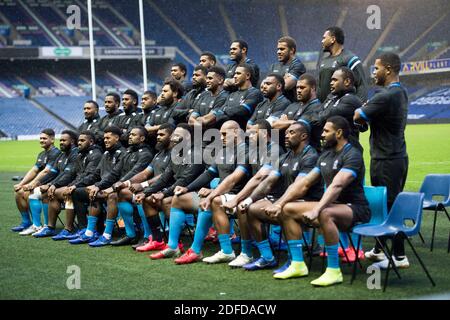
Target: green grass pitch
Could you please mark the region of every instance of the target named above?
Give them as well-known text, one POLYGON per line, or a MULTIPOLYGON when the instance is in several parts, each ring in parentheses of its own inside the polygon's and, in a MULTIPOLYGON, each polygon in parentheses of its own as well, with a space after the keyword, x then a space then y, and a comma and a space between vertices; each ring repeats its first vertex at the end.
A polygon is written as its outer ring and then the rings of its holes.
MULTIPOLYGON (((8 230, 19 222, 19 214, 14 204, 11 176, 22 175, 34 162, 36 154, 40 151, 38 142, 0 142, 0 206, 1 210, 0 237, 0 299, 212 299, 216 300, 247 299, 402 299, 450 292, 450 279, 448 273, 450 256, 447 252, 447 240, 449 235, 450 223, 443 215, 439 215, 434 252, 430 253, 428 248, 431 234, 432 215, 429 211, 424 215, 422 232, 427 242, 425 247, 417 237, 412 240, 431 273, 437 285, 433 288, 419 266, 410 249, 406 249, 411 265, 409 269, 401 271, 402 280, 397 279, 392 272, 387 292, 368 289, 366 283, 369 275, 360 270, 353 285, 349 285, 351 270, 347 265, 341 265, 344 275, 344 284, 324 289, 313 288, 309 282, 319 276, 322 262, 320 258, 314 258, 313 268, 308 278, 277 281, 271 277, 271 271, 247 272, 231 269, 226 265, 208 265, 201 263, 184 266, 175 265, 172 259, 151 261, 146 254, 137 254, 128 247, 120 248, 109 247, 96 249, 85 246, 72 246, 65 242, 55 242, 50 239, 37 239, 19 236, 8 230), (65 286, 68 278, 67 268, 72 265, 80 266, 81 273, 81 290, 70 290, 65 286)), ((450 173, 450 125, 409 125, 406 133, 410 165, 406 190, 417 191, 425 175, 429 173, 450 173)), ((367 170, 369 162, 368 133, 361 137, 364 146, 367 170)), ((206 256, 214 253, 218 246, 208 243, 203 251, 206 256)), ((367 239, 364 243, 366 250, 373 242, 367 239)), ((185 245, 190 245, 190 238, 183 239, 185 245)), ((368 262, 363 262, 364 267, 368 266, 368 262)))

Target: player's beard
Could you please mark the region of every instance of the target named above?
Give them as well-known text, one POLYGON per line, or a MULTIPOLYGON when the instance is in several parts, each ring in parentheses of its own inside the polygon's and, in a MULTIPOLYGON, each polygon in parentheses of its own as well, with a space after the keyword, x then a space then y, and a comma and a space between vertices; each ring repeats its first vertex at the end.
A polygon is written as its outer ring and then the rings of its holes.
POLYGON ((172 97, 171 98, 162 100, 160 103, 161 105, 166 106, 170 106, 172 105, 174 101, 172 97))
POLYGON ((157 142, 155 146, 155 148, 157 151, 161 151, 164 150, 167 144, 168 143, 158 142, 157 142))
POLYGON ((241 61, 243 56, 242 57, 242 53, 238 53, 240 54, 236 54, 235 59, 232 60, 236 62, 239 63, 241 61))
POLYGON ((323 148, 323 149, 328 150, 334 148, 337 144, 337 140, 335 136, 333 138, 327 141, 325 140, 321 140, 321 144, 323 148))
POLYGON ((192 82, 192 85, 193 89, 197 89, 196 90, 200 89, 204 89, 206 87, 206 83, 199 82, 195 81, 196 82, 192 82))
POLYGON ((374 77, 374 81, 375 85, 382 86, 384 86, 386 81, 385 82, 385 77, 384 75, 381 75, 374 77))

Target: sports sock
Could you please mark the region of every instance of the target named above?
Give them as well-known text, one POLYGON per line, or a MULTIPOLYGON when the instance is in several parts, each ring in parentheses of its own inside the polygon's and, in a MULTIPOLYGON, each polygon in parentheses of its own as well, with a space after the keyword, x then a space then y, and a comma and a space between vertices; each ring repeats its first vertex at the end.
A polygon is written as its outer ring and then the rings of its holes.
POLYGON ((31 224, 30 215, 26 210, 25 212, 21 212, 22 223, 26 225, 30 225, 31 224))
POLYGON ((185 223, 190 226, 193 227, 195 225, 194 216, 193 214, 186 214, 185 223))
POLYGON ((119 202, 118 205, 118 210, 119 210, 124 222, 125 226, 126 234, 129 238, 133 238, 136 237, 135 228, 134 230, 133 211, 133 206, 131 203, 127 202, 119 202))
POLYGON ((172 249, 176 249, 177 248, 180 235, 182 229, 185 222, 185 213, 182 209, 172 207, 170 210, 170 216, 169 223, 170 227, 169 236, 168 246, 172 249))
POLYGON ((162 234, 160 229, 161 223, 161 221, 159 215, 153 215, 155 216, 147 217, 146 216, 147 223, 151 229, 152 239, 153 241, 162 242, 162 234))
POLYGON ((29 199, 29 205, 32 216, 32 220, 33 224, 34 225, 38 227, 42 226, 41 221, 41 216, 42 204, 41 200, 35 199, 29 199))
POLYGON ((106 239, 110 240, 112 236, 113 231, 115 223, 115 220, 113 219, 106 219, 105 224, 106 222, 105 231, 104 229, 103 235, 106 239))
POLYGON ((142 224, 144 229, 144 239, 146 239, 152 234, 151 231, 150 227, 145 216, 145 214, 142 205, 137 205, 138 212, 141 219, 142 224))
POLYGON ((288 244, 290 253, 291 255, 292 261, 300 262, 304 262, 302 246, 301 240, 288 240, 288 244))
POLYGON ((312 232, 310 231, 304 231, 303 234, 305 239, 307 243, 308 244, 304 244, 310 246, 312 242, 312 232))
POLYGON ((335 269, 339 268, 339 259, 338 252, 339 244, 336 244, 332 245, 328 245, 324 246, 326 247, 327 256, 328 268, 335 268, 335 269))
POLYGON ((87 221, 88 219, 88 223, 86 231, 85 230, 85 235, 90 237, 91 235, 92 237, 96 229, 96 226, 98 218, 95 216, 88 216, 87 221))
POLYGON ((166 230, 164 231, 169 231, 169 225, 168 220, 163 212, 159 212, 159 216, 161 223, 161 227, 162 227, 166 226, 165 227, 166 230))
POLYGON ((229 234, 219 234, 218 237, 222 251, 226 254, 231 254, 233 251, 229 234))
POLYGON ((265 241, 257 242, 257 246, 260 252, 262 257, 267 261, 270 261, 274 259, 273 254, 270 245, 269 240, 263 240, 265 241))
POLYGON ((44 219, 44 225, 48 225, 48 203, 42 203, 42 207, 44 219))
POLYGON ((346 249, 349 247, 349 242, 347 234, 342 232, 339 232, 339 236, 340 240, 342 243, 343 248, 346 249))
POLYGON ((236 220, 231 218, 229 221, 230 227, 230 236, 231 236, 235 233, 234 230, 234 221, 236 220))
POLYGON ((194 240, 192 245, 191 248, 195 253, 199 254, 203 245, 204 240, 212 224, 212 212, 208 210, 209 211, 200 211, 200 208, 199 211, 197 222, 197 226, 194 235, 194 240))
POLYGON ((252 257, 252 241, 250 240, 241 240, 241 252, 245 254, 249 257, 252 257))

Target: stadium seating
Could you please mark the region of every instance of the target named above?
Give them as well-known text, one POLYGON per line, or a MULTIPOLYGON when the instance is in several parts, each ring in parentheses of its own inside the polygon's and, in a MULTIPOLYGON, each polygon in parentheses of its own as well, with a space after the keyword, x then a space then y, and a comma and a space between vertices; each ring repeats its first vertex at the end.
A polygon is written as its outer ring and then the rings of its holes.
MULTIPOLYGON (((311 0, 239 1, 228 1, 198 0, 187 3, 182 0, 152 0, 144 2, 146 38, 154 40, 156 45, 176 46, 183 55, 177 54, 175 60, 187 63, 189 68, 198 61, 198 50, 209 50, 217 55, 225 63, 232 34, 249 42, 249 55, 260 67, 263 75, 276 59, 276 41, 286 31, 282 26, 285 21, 288 33, 298 41, 298 53, 317 57, 321 49, 321 40, 324 30, 331 25, 339 24, 346 32, 345 46, 364 60, 377 42, 381 51, 391 49, 401 52, 408 48, 401 59, 450 58, 450 49, 447 37, 450 14, 444 15, 450 7, 447 0, 433 0, 433 5, 419 0, 411 0, 409 5, 400 8, 395 4, 381 0, 361 0, 351 5, 345 2, 334 0, 319 2, 311 0), (364 32, 351 32, 365 26, 368 17, 367 8, 370 4, 381 7, 381 28, 364 32), (228 17, 230 25, 226 24, 223 14, 228 17), (409 19, 420 13, 420 19, 409 19), (386 27, 390 28, 388 33, 383 34, 386 27), (330 11, 330 6, 338 9, 330 11)), ((25 7, 16 0, 5 0, 0 2, 0 24, 12 26, 12 31, 0 36, 0 46, 12 44, 14 40, 31 40, 30 45, 25 41, 15 46, 56 46, 54 40, 46 34, 36 20, 41 20, 63 45, 88 45, 87 13, 83 5, 81 9, 81 30, 68 32, 64 18, 66 7, 73 4, 84 5, 84 1, 62 0, 23 0, 25 7), (31 9, 35 15, 30 14, 24 7, 31 9)), ((89 63, 75 68, 69 73, 63 68, 46 64, 35 64, 31 69, 22 64, 11 66, 4 64, 0 66, 0 97, 15 97, 23 94, 23 88, 30 88, 32 97, 87 96, 91 91, 89 63), (48 76, 47 72, 57 77, 60 81, 48 76)), ((93 0, 94 36, 96 46, 117 46, 117 39, 127 46, 140 44, 138 33, 140 28, 138 4, 123 0, 115 0, 113 8, 106 0, 93 0)), ((407 86, 410 99, 409 119, 450 119, 450 106, 448 94, 438 93, 441 88, 425 85, 407 86)), ((143 85, 140 67, 126 68, 100 64, 97 68, 97 80, 98 96, 104 96, 107 91, 123 91, 128 85, 141 93, 143 85)), ((166 73, 157 74, 153 71, 149 77, 149 88, 158 91, 166 73)), ((308 71, 315 63, 313 57, 308 65, 308 71)), ((370 97, 375 90, 370 89, 370 97)))
POLYGON ((434 88, 412 101, 411 101, 409 109, 409 119, 442 119, 450 117, 450 87, 442 87, 438 89, 434 88))
POLYGON ((45 128, 53 128, 55 132, 60 133, 65 128, 64 125, 48 114, 34 106, 27 99, 20 97, 18 98, 4 99, 0 99, 0 117, 2 120, 0 123, 0 130, 7 134, 8 136, 13 137, 20 135, 32 135, 39 134, 40 131, 45 128))
POLYGON ((85 101, 91 99, 88 97, 79 97, 62 96, 58 97, 36 97, 36 100, 42 104, 50 110, 77 128, 84 120, 83 111, 83 106, 85 101))
POLYGON ((159 1, 154 1, 161 9, 164 12, 174 19, 177 25, 199 46, 201 50, 207 50, 218 54, 228 52, 228 48, 229 44, 222 39, 228 39, 225 24, 220 14, 218 2, 214 1, 191 1, 188 6, 186 1, 181 0, 169 1, 171 2, 158 0, 159 1), (180 14, 180 8, 186 9, 191 14, 180 14), (196 23, 200 17, 196 17, 196 13, 201 13, 202 23, 196 23), (217 41, 219 37, 223 40, 221 41, 217 41))

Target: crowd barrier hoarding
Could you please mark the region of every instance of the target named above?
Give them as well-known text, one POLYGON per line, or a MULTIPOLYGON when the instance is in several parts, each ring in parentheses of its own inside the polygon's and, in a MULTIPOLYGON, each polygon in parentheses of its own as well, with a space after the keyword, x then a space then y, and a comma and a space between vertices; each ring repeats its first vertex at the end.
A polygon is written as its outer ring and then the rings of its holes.
MULTIPOLYGON (((67 59, 89 59, 90 57, 89 47, 74 46, 72 47, 46 47, 4 48, 0 48, 0 59, 67 59)), ((141 59, 142 56, 140 47, 129 47, 125 48, 109 47, 96 47, 94 55, 96 59, 141 59)), ((146 51, 147 59, 168 59, 172 60, 175 58, 177 47, 153 46, 147 46, 146 51)))
POLYGON ((408 62, 402 63, 400 75, 412 75, 432 73, 445 72, 450 72, 450 59, 439 59, 437 60, 430 60, 418 61, 408 62))

